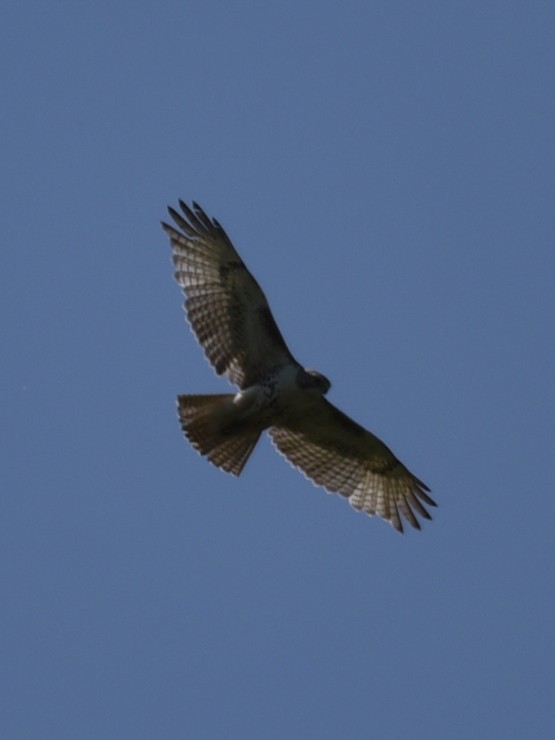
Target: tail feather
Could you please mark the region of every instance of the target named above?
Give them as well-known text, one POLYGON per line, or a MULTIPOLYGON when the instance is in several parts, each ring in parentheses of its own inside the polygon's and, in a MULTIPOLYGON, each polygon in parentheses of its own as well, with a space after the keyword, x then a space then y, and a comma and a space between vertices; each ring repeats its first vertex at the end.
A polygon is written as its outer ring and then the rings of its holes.
POLYGON ((178 412, 183 432, 191 444, 200 454, 205 455, 215 465, 235 475, 239 475, 260 437, 261 430, 236 424, 236 409, 233 404, 233 394, 220 394, 216 395, 178 395, 178 412))

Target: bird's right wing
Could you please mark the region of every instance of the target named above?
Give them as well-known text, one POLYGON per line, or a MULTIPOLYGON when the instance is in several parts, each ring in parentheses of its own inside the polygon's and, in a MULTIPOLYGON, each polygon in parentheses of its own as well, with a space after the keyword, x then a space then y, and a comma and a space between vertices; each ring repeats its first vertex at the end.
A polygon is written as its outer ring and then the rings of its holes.
POLYGON ((295 362, 273 317, 264 293, 241 259, 221 225, 214 219, 210 219, 196 203, 190 209, 183 201, 179 201, 182 214, 170 207, 168 211, 180 230, 163 222, 162 227, 170 238, 176 271, 175 276, 186 297, 184 306, 191 326, 208 359, 218 374, 225 373, 231 381, 241 388, 251 385, 266 368, 295 362))

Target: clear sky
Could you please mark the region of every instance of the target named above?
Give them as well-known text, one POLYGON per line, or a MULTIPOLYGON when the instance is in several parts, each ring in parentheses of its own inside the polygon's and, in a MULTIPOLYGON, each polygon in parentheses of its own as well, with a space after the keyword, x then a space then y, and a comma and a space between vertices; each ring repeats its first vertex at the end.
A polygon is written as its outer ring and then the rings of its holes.
POLYGON ((1 580, 0 735, 8 739, 166 738, 171 739, 550 738, 555 735, 554 568, 555 64, 555 4, 548 2, 307 1, 253 2, 8 2, 0 23, 2 254, 0 305, 2 332, 0 576, 1 580), (196 199, 223 224, 268 297, 274 314, 295 357, 332 379, 331 401, 385 440, 409 468, 429 485, 439 507, 421 531, 398 535, 388 524, 352 511, 347 502, 311 485, 263 440, 238 480, 212 467, 184 442, 174 409, 178 392, 225 392, 230 387, 210 369, 186 325, 161 220, 177 198, 196 199))

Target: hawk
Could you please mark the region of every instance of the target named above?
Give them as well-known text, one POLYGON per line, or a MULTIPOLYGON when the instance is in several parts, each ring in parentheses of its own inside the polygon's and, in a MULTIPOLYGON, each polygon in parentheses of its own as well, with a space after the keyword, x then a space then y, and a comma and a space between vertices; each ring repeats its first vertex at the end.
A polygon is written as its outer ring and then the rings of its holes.
POLYGON ((278 451, 316 484, 346 497, 354 509, 382 517, 398 531, 403 533, 403 518, 416 529, 421 529, 417 516, 432 519, 424 505, 437 506, 428 494, 429 488, 403 465, 385 444, 325 399, 331 382, 317 371, 303 368, 291 354, 275 321, 264 293, 240 257, 221 225, 193 201, 192 208, 180 200, 181 213, 169 206, 168 211, 176 226, 162 222, 162 227, 170 239, 176 280, 184 292, 187 318, 210 363, 218 374, 224 374, 238 389, 237 393, 210 395, 181 395, 177 396, 178 414, 183 432, 193 447, 219 468, 238 476, 265 429, 278 451))

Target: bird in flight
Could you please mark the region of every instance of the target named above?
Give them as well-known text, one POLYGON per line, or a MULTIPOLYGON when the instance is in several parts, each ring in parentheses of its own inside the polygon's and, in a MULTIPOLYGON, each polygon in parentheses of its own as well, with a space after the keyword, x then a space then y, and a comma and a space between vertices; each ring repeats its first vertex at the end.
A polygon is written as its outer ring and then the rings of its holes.
POLYGON ((170 239, 176 280, 185 295, 184 307, 191 327, 216 373, 225 375, 238 389, 238 393, 203 395, 181 395, 177 396, 178 414, 183 432, 193 447, 219 468, 238 476, 265 429, 278 451, 316 484, 346 497, 354 509, 382 517, 399 532, 403 533, 403 518, 416 529, 421 529, 417 516, 432 519, 424 505, 437 506, 428 494, 429 488, 403 465, 384 443, 329 402, 325 397, 331 385, 329 380, 317 371, 303 368, 291 354, 275 321, 264 293, 240 257, 223 228, 216 219, 208 217, 199 205, 193 202, 191 207, 179 200, 180 212, 169 206, 168 211, 176 226, 162 222, 162 227, 170 239))

